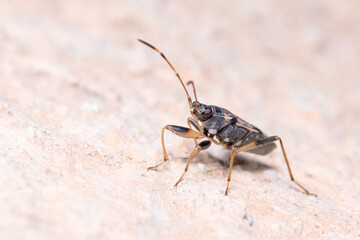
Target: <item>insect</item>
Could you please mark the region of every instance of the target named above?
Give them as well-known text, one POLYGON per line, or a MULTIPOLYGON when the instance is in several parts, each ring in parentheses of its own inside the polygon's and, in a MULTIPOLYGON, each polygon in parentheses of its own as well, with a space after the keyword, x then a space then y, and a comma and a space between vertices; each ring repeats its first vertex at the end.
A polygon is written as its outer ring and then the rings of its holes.
POLYGON ((194 139, 195 144, 195 148, 189 157, 184 171, 179 180, 176 182, 175 187, 183 180, 184 176, 188 170, 190 162, 200 152, 209 148, 212 143, 223 146, 227 150, 231 150, 231 155, 225 195, 229 194, 228 193, 235 153, 240 152, 249 152, 261 155, 266 155, 276 148, 275 142, 279 141, 284 159, 290 176, 290 179, 308 195, 316 196, 316 194, 311 193, 298 182, 294 179, 285 150, 282 139, 277 136, 268 136, 258 128, 235 115, 226 109, 213 105, 207 105, 199 102, 197 98, 195 86, 193 81, 187 82, 187 85, 191 85, 194 93, 195 101, 193 102, 183 81, 173 66, 161 51, 145 41, 137 39, 142 43, 159 53, 172 69, 180 82, 186 94, 191 116, 187 120, 189 128, 175 125, 166 125, 162 130, 161 137, 164 159, 162 162, 152 167, 149 167, 148 170, 153 170, 166 163, 169 159, 165 149, 164 138, 164 132, 167 130, 181 137, 194 139), (199 142, 198 139, 207 139, 199 142))

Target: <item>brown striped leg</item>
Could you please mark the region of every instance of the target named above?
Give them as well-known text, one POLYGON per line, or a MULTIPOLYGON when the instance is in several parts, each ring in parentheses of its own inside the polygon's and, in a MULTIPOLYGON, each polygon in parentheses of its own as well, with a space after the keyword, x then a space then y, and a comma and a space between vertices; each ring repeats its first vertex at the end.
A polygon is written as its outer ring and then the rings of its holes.
POLYGON ((231 158, 230 163, 228 176, 227 181, 227 185, 225 193, 226 196, 228 193, 229 184, 231 179, 231 174, 234 160, 234 156, 236 151, 234 150, 233 149, 231 156, 231 158))
MULTIPOLYGON (((290 166, 286 153, 284 148, 283 143, 281 138, 277 136, 273 136, 266 139, 272 139, 270 140, 277 141, 277 139, 280 143, 280 144, 285 161, 287 166, 291 181, 292 181, 298 186, 308 195, 312 195, 317 197, 317 195, 313 193, 311 193, 304 187, 294 179, 290 166)), ((264 142, 266 140, 265 138, 264 142)))
POLYGON ((281 138, 277 136, 271 136, 259 141, 252 142, 248 144, 237 149, 236 148, 236 152, 244 151, 257 148, 258 147, 264 146, 264 145, 272 143, 276 141, 279 141, 285 161, 287 166, 291 181, 292 181, 299 187, 308 195, 318 196, 315 194, 310 192, 298 182, 294 179, 290 166, 286 153, 284 148, 283 143, 281 138))
POLYGON ((190 161, 197 155, 200 151, 205 150, 210 147, 211 143, 209 140, 205 140, 205 141, 200 142, 195 148, 188 159, 184 172, 180 178, 175 185, 175 188, 181 182, 185 174, 188 170, 190 161))
POLYGON ((164 164, 164 163, 168 161, 168 156, 166 152, 164 141, 164 131, 167 130, 179 136, 186 138, 191 138, 195 139, 204 137, 202 134, 191 129, 179 126, 173 125, 166 125, 162 130, 161 138, 163 151, 164 155, 164 161, 152 167, 149 167, 148 170, 153 170, 164 164))
MULTIPOLYGON (((200 130, 194 119, 193 119, 189 117, 187 120, 187 122, 191 130, 192 129, 193 131, 193 127, 198 131, 200 132, 200 130)), ((194 139, 195 145, 198 145, 198 143, 196 139, 194 139)))

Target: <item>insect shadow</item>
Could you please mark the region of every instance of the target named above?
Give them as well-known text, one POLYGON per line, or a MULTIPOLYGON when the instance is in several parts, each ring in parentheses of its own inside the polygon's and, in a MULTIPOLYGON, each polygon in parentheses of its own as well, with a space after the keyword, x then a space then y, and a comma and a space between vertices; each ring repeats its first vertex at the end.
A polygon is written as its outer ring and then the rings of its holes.
MULTIPOLYGON (((250 172, 262 172, 268 170, 276 170, 277 168, 273 166, 264 163, 260 161, 255 157, 250 154, 239 153, 234 156, 234 161, 233 166, 239 166, 242 170, 250 172)), ((221 157, 214 156, 211 152, 206 154, 199 154, 196 162, 198 162, 206 164, 212 162, 218 163, 225 168, 229 168, 230 167, 230 163, 228 161, 224 161, 224 159, 228 159, 228 157, 232 154, 228 153, 224 153, 221 157)), ((180 158, 183 160, 187 160, 187 157, 183 157, 185 158, 180 158)))

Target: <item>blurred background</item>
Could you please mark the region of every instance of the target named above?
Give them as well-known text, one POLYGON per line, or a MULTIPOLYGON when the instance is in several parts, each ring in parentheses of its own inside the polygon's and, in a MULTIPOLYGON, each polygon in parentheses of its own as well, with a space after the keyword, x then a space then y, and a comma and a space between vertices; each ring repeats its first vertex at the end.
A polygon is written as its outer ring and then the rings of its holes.
POLYGON ((17 0, 0 2, 0 216, 0 239, 145 239, 165 238, 226 239, 334 239, 357 239, 360 235, 360 152, 359 148, 360 88, 360 1, 283 1, 117 1, 17 0), (186 120, 189 115, 185 92, 169 67, 158 54, 138 42, 139 37, 163 51, 185 81, 195 80, 199 101, 223 107, 260 128, 269 135, 277 135, 283 138, 295 178, 312 192, 318 194, 318 198, 306 196, 290 180, 279 148, 266 157, 240 153, 235 160, 228 198, 224 196, 230 154, 220 148, 213 146, 193 160, 183 182, 177 188, 173 186, 184 170, 186 159, 194 148, 193 142, 170 134, 165 135, 170 161, 160 170, 147 172, 146 168, 162 161, 160 135, 162 127, 168 124, 187 126, 186 120))

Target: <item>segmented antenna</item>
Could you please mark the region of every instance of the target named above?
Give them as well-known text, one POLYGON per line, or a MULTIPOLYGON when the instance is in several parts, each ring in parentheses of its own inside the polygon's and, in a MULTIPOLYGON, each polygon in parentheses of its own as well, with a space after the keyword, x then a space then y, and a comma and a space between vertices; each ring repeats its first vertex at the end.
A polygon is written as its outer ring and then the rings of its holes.
POLYGON ((191 80, 187 82, 187 85, 192 85, 195 99, 196 101, 196 109, 199 114, 200 112, 200 104, 197 98, 196 91, 196 89, 193 81, 191 80))
POLYGON ((162 52, 150 44, 143 40, 139 39, 137 40, 139 41, 147 46, 151 48, 160 54, 161 56, 168 64, 172 69, 177 77, 180 81, 186 93, 188 102, 189 103, 189 107, 191 110, 192 106, 192 102, 191 97, 190 97, 186 88, 180 76, 175 69, 162 52))

